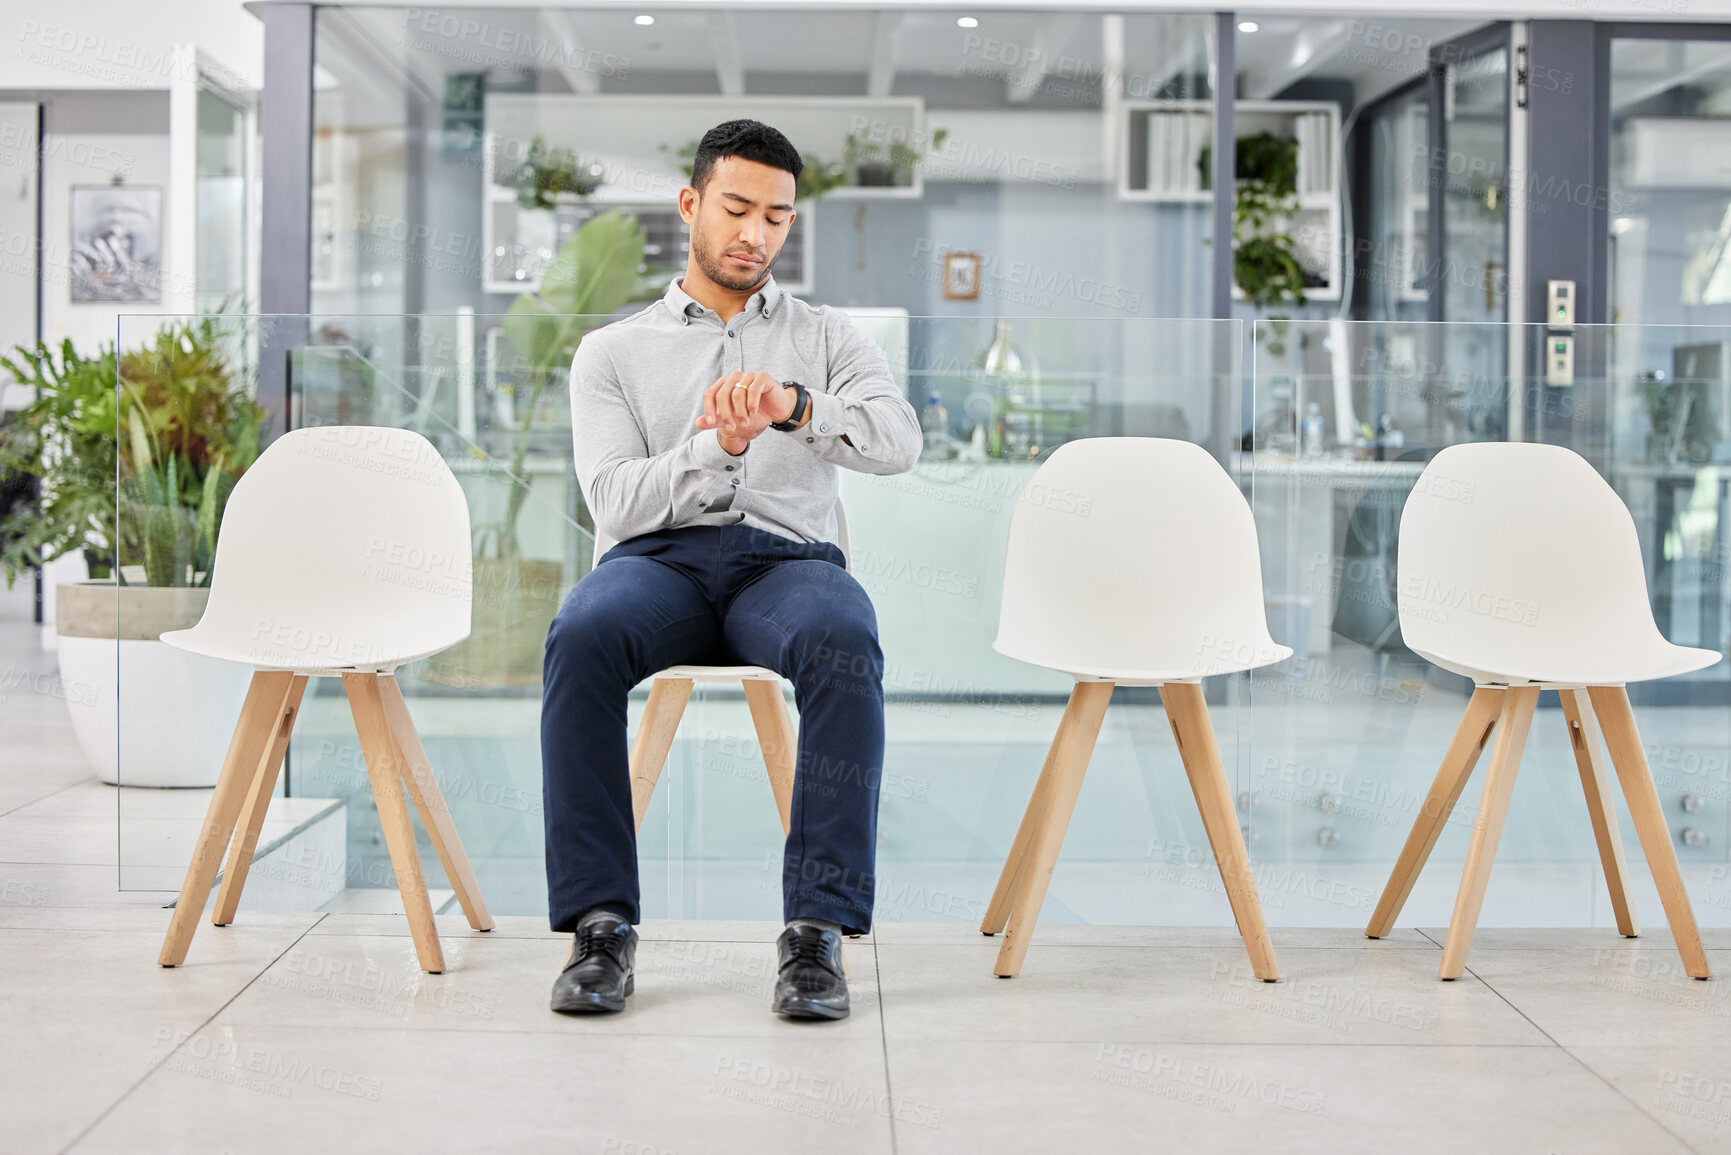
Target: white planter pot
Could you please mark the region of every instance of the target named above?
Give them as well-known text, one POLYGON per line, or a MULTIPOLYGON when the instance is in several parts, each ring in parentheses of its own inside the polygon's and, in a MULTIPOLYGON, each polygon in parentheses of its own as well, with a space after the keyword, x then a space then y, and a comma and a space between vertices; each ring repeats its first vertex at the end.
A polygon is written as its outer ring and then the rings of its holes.
POLYGON ((253 672, 247 666, 189 654, 154 639, 160 633, 193 625, 202 613, 206 590, 117 587, 109 583, 62 584, 57 603, 58 653, 63 690, 80 745, 101 780, 114 785, 164 787, 212 787, 216 781, 253 672))

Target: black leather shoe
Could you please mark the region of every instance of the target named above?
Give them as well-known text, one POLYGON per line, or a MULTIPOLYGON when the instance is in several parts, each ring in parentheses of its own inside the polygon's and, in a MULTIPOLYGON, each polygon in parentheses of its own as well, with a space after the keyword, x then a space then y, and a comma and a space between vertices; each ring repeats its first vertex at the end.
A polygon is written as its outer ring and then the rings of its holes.
POLYGON ((550 1006, 553 1011, 563 1013, 617 1012, 625 1008, 625 1000, 634 990, 634 957, 638 936, 633 927, 622 919, 610 917, 579 924, 567 963, 553 986, 550 1006))
POLYGON ((836 1020, 847 1017, 850 1009, 849 996, 842 960, 842 935, 836 931, 807 926, 788 926, 778 939, 779 967, 772 1008, 775 1013, 797 1018, 836 1020))

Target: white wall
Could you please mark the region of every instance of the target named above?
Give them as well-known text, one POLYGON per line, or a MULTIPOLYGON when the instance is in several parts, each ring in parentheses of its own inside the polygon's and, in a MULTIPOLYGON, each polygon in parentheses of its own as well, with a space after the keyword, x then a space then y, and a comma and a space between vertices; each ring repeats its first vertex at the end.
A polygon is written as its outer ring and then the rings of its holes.
POLYGON ((263 21, 244 10, 239 0, 82 0, 75 4, 56 4, 41 0, 19 0, 7 3, 0 19, 0 37, 5 44, 0 82, 5 88, 166 90, 174 67, 172 47, 178 43, 194 42, 209 56, 237 75, 237 86, 256 90, 262 86, 263 21))
POLYGON ((101 343, 114 341, 119 314, 161 312, 164 304, 71 304, 68 271, 70 248, 70 189, 77 184, 108 185, 118 173, 129 186, 155 185, 162 188, 164 217, 162 251, 169 247, 169 105, 167 92, 86 92, 52 94, 45 104, 42 165, 43 281, 42 323, 44 339, 55 346, 69 336, 79 350, 91 355, 101 343))
MULTIPOLYGON (((0 103, 0 351, 8 355, 16 345, 32 346, 36 340, 36 304, 35 249, 37 221, 36 143, 38 107, 34 102, 0 103)), ((19 407, 28 400, 28 391, 9 386, 10 375, 0 368, 0 410, 19 407)))

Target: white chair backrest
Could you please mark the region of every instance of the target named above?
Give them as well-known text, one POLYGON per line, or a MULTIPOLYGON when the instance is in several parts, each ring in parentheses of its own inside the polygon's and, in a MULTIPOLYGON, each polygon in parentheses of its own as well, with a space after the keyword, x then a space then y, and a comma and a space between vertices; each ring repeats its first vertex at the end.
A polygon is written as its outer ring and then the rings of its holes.
POLYGON ((470 627, 472 544, 468 505, 457 479, 433 445, 418 433, 396 428, 337 426, 293 430, 271 444, 237 483, 228 501, 217 545, 210 598, 196 632, 250 654, 255 665, 307 670, 340 668, 383 669, 438 652, 467 637, 470 627))
POLYGON ((1666 646, 1652 615, 1636 529, 1630 513, 1613 489, 1582 456, 1564 447, 1521 443, 1474 443, 1445 447, 1425 467, 1403 509, 1398 545, 1398 607, 1403 640, 1417 653, 1448 668, 1466 667, 1517 680, 1547 680, 1541 671, 1595 667, 1614 669, 1620 657, 1666 646))
MULTIPOLYGON (((851 550, 846 516, 842 501, 838 497, 834 509, 837 525, 836 544, 843 554, 847 568, 851 573, 851 550)), ((597 526, 594 547, 591 560, 591 569, 617 542, 597 526)))
POLYGON ((1203 448, 1189 442, 1160 438, 1102 437, 1064 443, 1042 464, 1019 497, 1011 519, 996 650, 1050 668, 1105 677, 1175 680, 1265 666, 1292 653, 1272 641, 1266 624, 1258 545, 1251 509, 1230 476, 1203 448))

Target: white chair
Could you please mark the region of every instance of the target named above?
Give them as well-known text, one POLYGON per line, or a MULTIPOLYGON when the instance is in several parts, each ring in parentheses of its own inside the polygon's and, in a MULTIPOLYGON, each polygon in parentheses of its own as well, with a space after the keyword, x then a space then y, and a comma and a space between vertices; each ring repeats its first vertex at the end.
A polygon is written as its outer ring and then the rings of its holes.
POLYGON ((322 427, 290 431, 270 445, 237 483, 226 507, 206 610, 195 627, 163 634, 161 640, 189 652, 252 665, 255 670, 158 960, 162 966, 183 962, 226 847, 229 858, 211 920, 218 926, 232 922, 308 677, 341 676, 361 742, 369 779, 421 968, 435 974, 445 969, 404 792, 405 784, 471 927, 488 931, 494 926, 393 673, 397 666, 431 656, 469 635, 472 550, 467 502, 457 480, 430 441, 408 430, 368 427, 322 427))
POLYGON ((1241 935, 1258 978, 1275 982, 1278 973, 1201 685, 1204 676, 1247 670, 1280 661, 1293 652, 1270 638, 1265 618, 1258 544, 1250 508, 1235 483, 1204 449, 1183 440, 1110 436, 1061 445, 1034 475, 1018 500, 1009 531, 997 651, 1011 658, 1069 673, 1077 680, 980 929, 989 936, 1007 930, 993 971, 1008 978, 1021 967, 1114 685, 1157 685, 1241 935))
MULTIPOLYGON (((789 831, 797 755, 797 737, 781 691, 781 676, 773 670, 757 665, 715 666, 679 664, 654 673, 647 704, 630 751, 629 762, 635 825, 640 828, 695 683, 740 681, 745 694, 784 834, 789 831)), ((839 498, 835 507, 838 545, 851 573, 851 556, 845 512, 839 498)), ((591 564, 592 568, 617 542, 598 527, 591 564)))
POLYGON ((1601 730, 1688 974, 1707 979, 1708 967, 1624 684, 1703 669, 1720 659, 1716 651, 1672 645, 1660 635, 1652 615, 1634 521, 1614 491, 1582 457, 1566 448, 1537 444, 1481 443, 1446 447, 1426 466, 1403 510, 1398 549, 1398 607, 1404 642, 1421 657, 1475 681, 1474 693, 1365 933, 1383 938, 1392 927, 1493 730, 1496 738, 1438 975, 1455 980, 1464 970, 1527 733, 1542 689, 1558 690, 1619 930, 1630 938, 1639 934, 1598 734, 1601 730))

